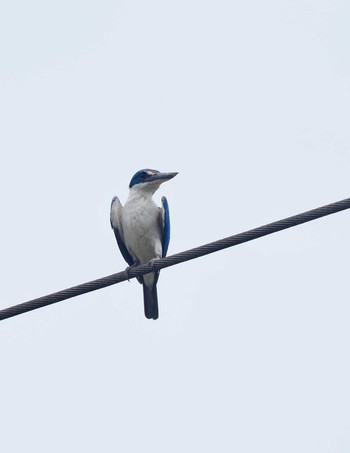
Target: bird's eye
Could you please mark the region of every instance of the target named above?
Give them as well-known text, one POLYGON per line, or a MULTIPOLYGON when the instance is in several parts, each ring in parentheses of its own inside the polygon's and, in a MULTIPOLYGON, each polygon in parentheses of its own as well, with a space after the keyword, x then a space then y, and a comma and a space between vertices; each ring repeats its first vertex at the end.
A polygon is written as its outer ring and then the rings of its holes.
POLYGON ((147 177, 147 173, 143 171, 140 173, 140 178, 145 179, 147 177))

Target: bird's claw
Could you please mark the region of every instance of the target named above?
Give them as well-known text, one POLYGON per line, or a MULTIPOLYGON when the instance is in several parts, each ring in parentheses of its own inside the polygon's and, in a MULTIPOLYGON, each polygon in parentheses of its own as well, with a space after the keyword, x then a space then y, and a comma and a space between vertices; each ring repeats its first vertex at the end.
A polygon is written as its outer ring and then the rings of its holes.
POLYGON ((155 270, 154 269, 156 259, 154 257, 153 259, 149 261, 149 266, 151 271, 155 270))
POLYGON ((128 281, 130 281, 129 273, 130 269, 130 267, 127 267, 124 272, 125 276, 128 281))
POLYGON ((127 267, 124 272, 125 275, 127 280, 130 281, 130 270, 131 270, 139 265, 139 262, 137 262, 133 264, 132 265, 127 267))

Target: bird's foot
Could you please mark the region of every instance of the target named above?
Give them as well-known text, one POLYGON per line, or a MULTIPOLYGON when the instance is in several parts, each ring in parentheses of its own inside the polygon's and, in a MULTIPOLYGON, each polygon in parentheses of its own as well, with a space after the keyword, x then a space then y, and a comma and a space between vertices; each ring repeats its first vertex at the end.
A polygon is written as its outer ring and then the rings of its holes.
POLYGON ((155 265, 156 258, 153 258, 153 259, 149 261, 148 265, 149 265, 151 271, 155 270, 154 269, 154 265, 155 265))
POLYGON ((136 267, 141 263, 138 262, 133 263, 131 266, 129 266, 127 267, 124 272, 126 277, 129 282, 130 280, 130 270, 131 270, 136 267))

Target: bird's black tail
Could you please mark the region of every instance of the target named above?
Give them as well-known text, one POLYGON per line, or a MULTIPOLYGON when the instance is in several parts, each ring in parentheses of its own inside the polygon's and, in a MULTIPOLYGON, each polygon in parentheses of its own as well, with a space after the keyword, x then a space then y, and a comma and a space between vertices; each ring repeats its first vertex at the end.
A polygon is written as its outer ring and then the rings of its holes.
POLYGON ((156 280, 151 286, 147 286, 146 283, 143 283, 144 308, 146 318, 149 319, 154 319, 154 320, 158 319, 158 304, 157 291, 156 280))

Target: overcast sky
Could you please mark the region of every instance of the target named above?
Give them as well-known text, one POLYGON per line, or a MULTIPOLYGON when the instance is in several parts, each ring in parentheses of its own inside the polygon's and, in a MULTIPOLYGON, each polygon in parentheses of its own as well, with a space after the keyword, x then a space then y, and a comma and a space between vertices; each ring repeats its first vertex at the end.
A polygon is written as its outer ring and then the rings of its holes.
MULTIPOLYGON (((154 195, 157 202, 166 194, 173 224, 169 255, 350 196, 349 185, 350 147, 350 2, 340 0, 162 1, 120 0, 47 2, 46 0, 3 2, 0 7, 0 98, 1 308, 120 271, 126 267, 109 224, 109 203, 116 193, 124 204, 132 174, 145 167, 180 173, 154 195)), ((344 212, 162 271, 158 286, 160 320, 148 321, 143 315, 142 287, 134 280, 6 320, 0 323, 1 391, 0 420, 1 450, 6 453, 141 452, 341 453, 350 451, 350 347, 349 244, 350 212, 344 212)))

